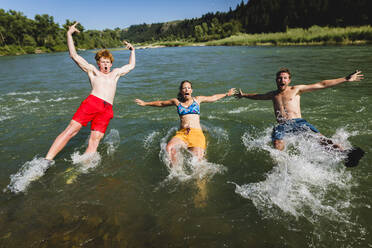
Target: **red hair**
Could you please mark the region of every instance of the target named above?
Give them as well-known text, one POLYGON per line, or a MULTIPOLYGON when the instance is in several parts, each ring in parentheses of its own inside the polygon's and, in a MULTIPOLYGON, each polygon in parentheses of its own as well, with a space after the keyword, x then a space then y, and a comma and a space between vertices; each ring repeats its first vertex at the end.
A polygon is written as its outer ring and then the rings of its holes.
POLYGON ((101 49, 103 50, 98 51, 95 56, 95 60, 98 62, 102 57, 110 59, 111 63, 113 63, 114 59, 112 54, 108 51, 110 50, 105 49, 101 49))

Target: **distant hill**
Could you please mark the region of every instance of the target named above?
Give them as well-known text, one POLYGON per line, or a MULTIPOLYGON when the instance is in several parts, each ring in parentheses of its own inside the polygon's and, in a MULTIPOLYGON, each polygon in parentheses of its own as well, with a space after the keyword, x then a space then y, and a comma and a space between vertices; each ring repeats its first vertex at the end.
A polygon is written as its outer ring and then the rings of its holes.
POLYGON ((175 40, 202 41, 209 41, 224 38, 239 33, 251 33, 284 32, 288 28, 308 28, 315 25, 320 26, 338 27, 372 25, 372 0, 250 0, 245 3, 242 1, 234 10, 231 9, 227 12, 207 13, 200 18, 188 19, 182 21, 148 24, 133 25, 121 32, 121 38, 136 42, 170 41, 175 40))

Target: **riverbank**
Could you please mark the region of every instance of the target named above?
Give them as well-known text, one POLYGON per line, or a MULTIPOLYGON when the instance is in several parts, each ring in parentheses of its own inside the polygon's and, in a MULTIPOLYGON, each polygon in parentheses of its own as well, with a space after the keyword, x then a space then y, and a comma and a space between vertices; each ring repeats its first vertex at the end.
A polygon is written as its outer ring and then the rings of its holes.
POLYGON ((242 33, 218 40, 210 41, 199 43, 184 41, 169 41, 152 43, 153 46, 279 46, 302 45, 306 46, 311 45, 355 45, 372 44, 372 27, 370 26, 335 28, 314 26, 308 29, 297 28, 293 29, 289 29, 285 32, 273 33, 251 34, 244 34, 242 33))
POLYGON ((207 42, 206 45, 223 45, 227 46, 230 45, 253 46, 270 45, 279 46, 302 45, 351 45, 372 44, 372 27, 370 26, 357 27, 335 28, 314 26, 308 29, 303 29, 299 28, 295 29, 289 29, 285 32, 279 33, 257 34, 241 34, 233 36, 220 40, 207 42))
MULTIPOLYGON (((137 49, 142 49, 168 47, 197 46, 293 46, 306 46, 313 45, 317 46, 322 45, 359 45, 372 44, 372 27, 368 25, 369 26, 336 28, 314 26, 308 29, 296 28, 290 28, 285 32, 272 33, 250 34, 241 33, 223 39, 204 42, 197 42, 186 40, 147 42, 135 44, 137 49)), ((13 45, 0 47, 0 56, 9 55, 17 55, 28 54, 45 53, 67 51, 67 46, 58 47, 58 50, 54 51, 41 47, 22 47, 13 45)), ((120 50, 125 48, 113 48, 112 50, 120 50)))

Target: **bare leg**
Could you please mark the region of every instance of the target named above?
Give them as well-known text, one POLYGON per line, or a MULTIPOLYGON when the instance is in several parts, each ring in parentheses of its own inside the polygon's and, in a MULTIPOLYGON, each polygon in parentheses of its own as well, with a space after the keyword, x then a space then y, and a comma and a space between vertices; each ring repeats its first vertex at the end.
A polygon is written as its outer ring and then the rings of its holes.
POLYGON ((182 140, 176 137, 173 137, 168 143, 166 149, 167 152, 169 156, 171 161, 171 165, 173 166, 177 164, 177 153, 180 147, 185 147, 187 146, 185 142, 182 140))
POLYGON ((283 140, 274 140, 273 142, 274 148, 281 151, 284 150, 285 146, 285 144, 283 140))
POLYGON ((345 150, 341 145, 333 143, 334 142, 330 139, 320 134, 319 141, 320 144, 326 147, 327 150, 335 151, 345 153, 346 157, 344 162, 346 167, 353 167, 357 166, 361 158, 364 156, 365 152, 359 147, 352 147, 351 149, 345 150))
POLYGON ((95 153, 96 152, 101 139, 103 138, 104 134, 104 133, 97 131, 93 131, 92 129, 89 141, 88 146, 84 154, 93 153, 95 153))
POLYGON ((204 149, 199 147, 193 147, 189 148, 189 149, 193 155, 193 156, 197 157, 200 162, 203 159, 204 155, 204 149))
POLYGON ((319 143, 324 146, 331 148, 335 150, 341 151, 345 151, 344 150, 340 145, 333 143, 334 142, 330 139, 326 137, 321 134, 320 135, 319 143))
MULTIPOLYGON (((335 150, 343 151, 344 150, 340 145, 333 143, 334 142, 330 139, 326 137, 321 134, 318 135, 320 135, 319 139, 319 143, 324 146, 327 146, 335 150)), ((273 142, 274 148, 283 151, 285 147, 285 144, 283 140, 274 140, 273 142)))
POLYGON ((58 136, 57 137, 52 145, 49 150, 45 158, 49 160, 53 160, 56 155, 63 149, 70 139, 76 135, 80 130, 82 126, 81 124, 73 120, 71 120, 71 121, 64 131, 58 136))

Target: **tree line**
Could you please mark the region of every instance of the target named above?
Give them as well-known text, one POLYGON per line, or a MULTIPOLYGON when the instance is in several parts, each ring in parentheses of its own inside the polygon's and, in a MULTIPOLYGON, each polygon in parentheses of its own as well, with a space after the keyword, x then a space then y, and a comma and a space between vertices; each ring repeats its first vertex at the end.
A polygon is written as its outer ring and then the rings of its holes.
MULTIPOLYGON (((302 28, 306 29, 314 25, 333 27, 372 25, 372 0, 248 0, 245 4, 243 0, 234 10, 230 8, 228 12, 207 13, 200 18, 196 18, 163 23, 133 25, 125 29, 106 29, 102 31, 94 30, 85 30, 82 25, 77 26, 82 32, 74 38, 78 48, 82 49, 105 48, 121 46, 121 40, 127 40, 136 43, 163 41, 173 41, 180 40, 194 42, 202 42, 221 39, 239 33, 250 33, 248 34, 275 32, 282 32, 290 28, 302 28)), ((34 20, 27 18, 23 13, 12 10, 6 11, 0 8, 0 54, 16 54, 40 52, 61 51, 67 50, 65 34, 67 29, 72 23, 69 19, 61 27, 55 22, 53 17, 46 14, 35 16, 34 20)))
POLYGON ((234 10, 231 9, 227 12, 208 13, 199 18, 189 19, 176 22, 149 24, 133 25, 122 32, 121 38, 131 40, 135 42, 184 40, 201 42, 225 38, 238 33, 246 33, 250 34, 274 32, 283 32, 290 28, 302 28, 306 29, 315 25, 319 26, 338 27, 372 25, 372 0, 260 0, 248 0, 245 4, 243 0, 234 10))
MULTIPOLYGON (((60 27, 59 24, 54 22, 54 18, 46 14, 40 15, 35 15, 34 20, 30 19, 23 15, 23 13, 12 10, 6 11, 0 8, 0 54, 20 54, 40 52, 48 52, 67 51, 66 32, 69 26, 73 24, 71 20, 66 20, 66 23, 60 27)), ((114 30, 106 29, 102 31, 94 30, 86 30, 82 25, 78 24, 77 28, 82 32, 74 38, 75 42, 78 48, 83 49, 90 49, 102 47, 117 47, 121 45, 120 36, 121 30, 118 28, 114 30)))

